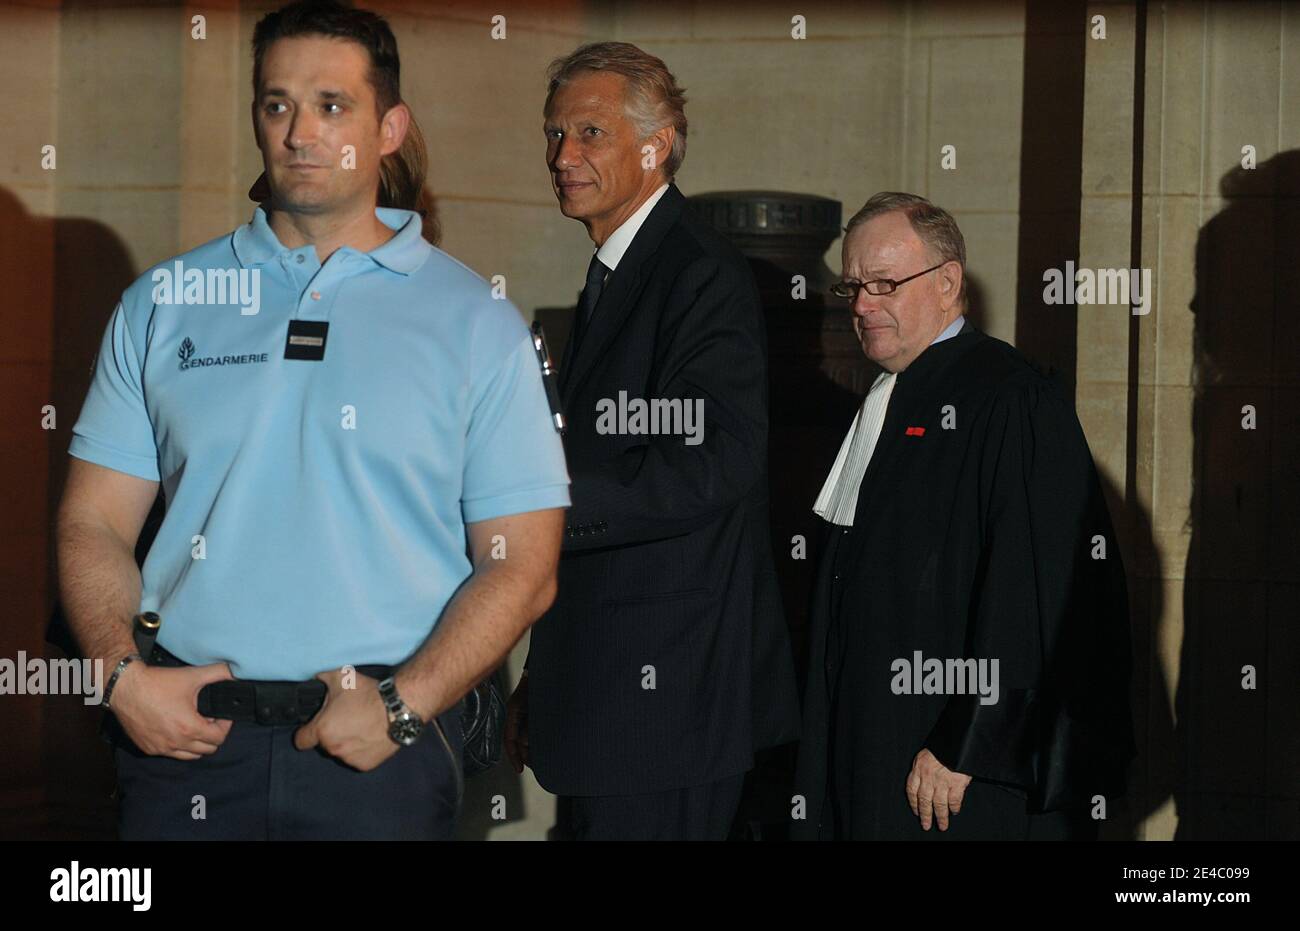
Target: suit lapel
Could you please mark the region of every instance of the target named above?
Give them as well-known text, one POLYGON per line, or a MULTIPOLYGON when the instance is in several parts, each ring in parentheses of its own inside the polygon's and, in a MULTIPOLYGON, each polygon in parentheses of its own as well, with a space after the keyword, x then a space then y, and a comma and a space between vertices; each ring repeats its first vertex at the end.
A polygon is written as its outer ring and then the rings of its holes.
POLYGON ((557 382, 562 401, 567 399, 567 388, 570 372, 575 351, 575 345, 578 328, 577 314, 580 313, 580 307, 575 307, 574 315, 565 344, 557 375, 557 382))
POLYGON ((686 200, 673 183, 668 188, 647 217, 615 269, 609 276, 580 345, 575 352, 571 338, 566 347, 560 373, 560 388, 562 399, 567 402, 571 394, 576 391, 584 377, 622 328, 624 321, 633 308, 632 299, 638 291, 644 266, 660 245, 667 232, 679 219, 686 200))

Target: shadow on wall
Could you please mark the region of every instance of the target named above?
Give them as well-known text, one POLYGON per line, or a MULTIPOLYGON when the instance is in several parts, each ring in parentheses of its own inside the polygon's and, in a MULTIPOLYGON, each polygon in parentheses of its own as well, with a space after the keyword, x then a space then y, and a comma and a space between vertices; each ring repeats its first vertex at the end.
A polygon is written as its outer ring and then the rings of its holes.
MULTIPOLYGON (((13 604, 23 606, 5 627, 3 655, 14 656, 20 651, 52 659, 77 654, 56 607, 52 619, 47 613, 58 598, 52 522, 67 474, 67 445, 90 379, 90 371, 107 321, 123 289, 137 275, 122 240, 109 228, 92 220, 32 216, 12 193, 0 188, 0 221, 13 248, 0 249, 0 272, 8 282, 29 282, 47 273, 53 287, 35 300, 11 303, 5 318, 8 329, 37 333, 35 340, 22 340, 47 356, 29 360, 33 379, 49 372, 46 384, 30 387, 57 411, 57 429, 42 432, 43 452, 25 436, 15 436, 14 449, 32 452, 9 459, 7 476, 14 489, 45 490, 29 502, 42 533, 27 537, 5 533, 5 573, 28 578, 33 591, 43 582, 44 599, 18 598, 13 604), (52 242, 52 270, 34 265, 32 243, 52 242), (43 578, 29 578, 33 566, 43 570, 43 578), (45 553, 18 552, 42 545, 45 553)), ((9 699, 0 726, 9 759, 36 761, 9 772, 14 799, 30 799, 30 805, 5 807, 0 813, 0 834, 34 840, 113 837, 112 766, 110 748, 96 737, 101 712, 75 695, 56 696, 16 696, 9 699)), ((25 414, 20 426, 10 424, 8 430, 25 431, 30 422, 25 414)))
POLYGON ((1108 807, 1106 820, 1099 829, 1100 840, 1141 840, 1144 823, 1164 806, 1172 795, 1174 782, 1173 717, 1167 673, 1155 646, 1163 641, 1160 626, 1163 616, 1163 558, 1151 532, 1151 515, 1135 501, 1130 508, 1120 487, 1101 469, 1097 472, 1112 521, 1124 542, 1125 572, 1130 612, 1131 668, 1129 690, 1136 756, 1129 764, 1125 796, 1108 807))
POLYGON ((1292 149, 1250 169, 1235 168, 1222 177, 1219 187, 1227 205, 1201 229, 1195 250, 1196 290, 1193 300, 1195 372, 1192 531, 1184 582, 1184 634, 1176 706, 1178 839, 1300 839, 1300 532, 1300 439, 1300 352, 1300 152, 1292 149))
POLYGON ((1077 358, 1077 308, 1072 305, 1045 308, 1042 298, 1044 269, 1065 267, 1065 262, 1079 259, 1083 139, 1083 115, 1086 31, 1078 26, 1087 20, 1087 4, 1082 0, 1026 0, 1020 159, 1017 260, 1018 272, 1015 347, 1059 381, 1068 398, 1075 397, 1077 358))

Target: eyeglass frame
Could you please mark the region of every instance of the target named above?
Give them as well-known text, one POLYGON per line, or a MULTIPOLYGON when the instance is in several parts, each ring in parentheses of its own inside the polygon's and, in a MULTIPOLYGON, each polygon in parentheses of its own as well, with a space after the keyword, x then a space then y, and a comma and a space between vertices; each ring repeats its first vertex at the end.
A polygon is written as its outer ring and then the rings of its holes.
POLYGON ((872 279, 866 282, 853 281, 855 282, 840 281, 831 286, 828 290, 835 297, 855 302, 863 288, 880 283, 889 283, 889 290, 877 292, 868 289, 868 294, 875 296, 884 296, 894 293, 901 285, 942 267, 954 260, 946 260, 903 279, 896 280, 887 278, 872 279), (841 294, 837 289, 843 287, 853 287, 852 295, 841 294))

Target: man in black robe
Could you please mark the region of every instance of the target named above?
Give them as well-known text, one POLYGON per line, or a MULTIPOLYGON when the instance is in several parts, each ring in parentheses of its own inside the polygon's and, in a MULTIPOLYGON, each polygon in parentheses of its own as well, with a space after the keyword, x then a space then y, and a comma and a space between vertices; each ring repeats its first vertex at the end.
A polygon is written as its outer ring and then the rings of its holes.
POLYGON ((1077 417, 1060 389, 1007 344, 982 333, 965 320, 965 243, 951 215, 916 195, 885 192, 872 197, 847 226, 838 295, 852 300, 853 325, 867 357, 884 369, 866 398, 814 508, 824 522, 813 615, 810 662, 794 811, 794 836, 809 839, 1091 839, 1118 793, 1134 746, 1127 700, 1130 669, 1128 605, 1122 563, 1094 465, 1077 417))

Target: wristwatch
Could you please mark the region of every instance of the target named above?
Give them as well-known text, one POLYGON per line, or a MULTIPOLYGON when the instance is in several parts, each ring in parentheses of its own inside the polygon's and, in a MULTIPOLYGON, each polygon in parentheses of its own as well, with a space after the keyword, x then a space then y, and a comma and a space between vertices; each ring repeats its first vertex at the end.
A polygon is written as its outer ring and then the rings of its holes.
POLYGON ((410 746, 417 740, 424 728, 424 721, 408 707, 398 695, 395 684, 395 677, 390 676, 378 683, 378 689, 388 712, 389 724, 388 733, 390 738, 400 746, 410 746))

